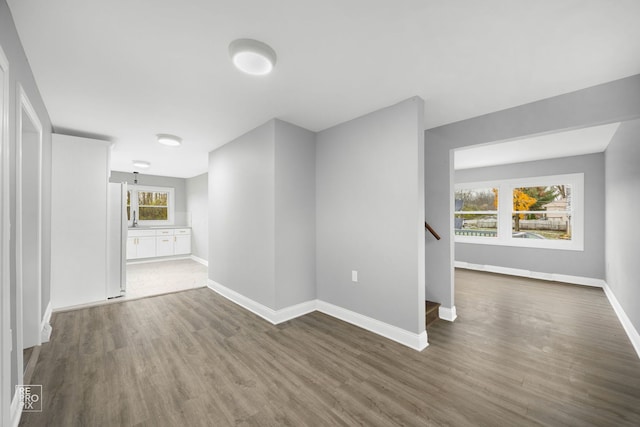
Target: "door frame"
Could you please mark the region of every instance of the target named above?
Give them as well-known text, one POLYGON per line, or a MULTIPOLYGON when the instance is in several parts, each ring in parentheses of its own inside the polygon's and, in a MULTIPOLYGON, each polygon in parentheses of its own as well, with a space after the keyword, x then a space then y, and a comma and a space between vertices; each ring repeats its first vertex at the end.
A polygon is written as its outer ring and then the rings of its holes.
MULTIPOLYGON (((37 136, 37 151, 38 155, 37 164, 38 175, 37 180, 37 201, 36 248, 36 274, 38 286, 36 291, 37 297, 35 302, 37 317, 37 324, 40 325, 42 321, 41 299, 42 295, 42 133, 42 126, 35 110, 22 86, 18 82, 17 87, 16 120, 16 228, 16 322, 17 345, 16 352, 19 378, 23 378, 24 370, 23 350, 24 340, 23 309, 23 247, 24 243, 22 230, 23 226, 22 214, 23 210, 23 182, 22 177, 23 132, 25 128, 24 115, 35 129, 37 136)), ((41 345, 41 331, 38 331, 36 340, 37 345, 41 345)))
POLYGON ((9 109, 10 87, 9 62, 0 45, 0 68, 2 75, 0 98, 0 187, 2 194, 0 200, 0 269, 1 273, 0 280, 1 293, 0 322, 0 376, 2 380, 0 384, 0 401, 1 425, 8 425, 12 398, 11 388, 11 353, 12 339, 11 326, 10 283, 10 190, 9 183, 10 179, 9 144, 9 109))

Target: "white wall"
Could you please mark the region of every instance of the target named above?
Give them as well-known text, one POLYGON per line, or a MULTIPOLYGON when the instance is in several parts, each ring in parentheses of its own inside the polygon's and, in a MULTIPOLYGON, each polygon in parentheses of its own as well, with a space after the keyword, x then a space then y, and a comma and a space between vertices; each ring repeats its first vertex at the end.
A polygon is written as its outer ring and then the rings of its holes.
MULTIPOLYGON (((638 247, 640 243, 640 228, 637 223, 640 210, 640 141, 640 119, 622 123, 605 152, 606 182, 605 200, 606 212, 606 281, 633 325, 636 331, 640 331, 640 265, 638 261, 638 247)), ((640 347, 635 349, 640 353, 640 347)))
POLYGON ((287 316, 314 308, 317 298, 323 310, 416 348, 426 345, 424 314, 424 163, 423 100, 412 98, 398 104, 336 126, 316 134, 280 120, 272 120, 209 153, 209 277, 215 289, 273 321, 280 315, 287 316), (359 283, 351 282, 351 270, 359 271, 359 283))
POLYGON ((425 331, 424 314, 424 223, 423 102, 420 98, 412 98, 398 104, 369 114, 318 133, 316 149, 316 193, 317 295, 321 300, 414 333, 425 331), (358 283, 351 282, 352 269, 358 271, 358 283))
POLYGON ((275 259, 276 309, 280 309, 311 300, 316 299, 315 267, 315 133, 280 120, 275 120, 275 235, 275 259))
POLYGON ((71 136, 54 134, 53 138, 52 175, 52 235, 51 239, 52 253, 52 308, 60 308, 106 300, 107 248, 106 244, 107 232, 107 191, 109 167, 108 163, 110 146, 109 142, 71 136))
POLYGON ((209 160, 209 279, 271 310, 278 310, 315 299, 315 174, 315 135, 309 131, 279 120, 274 119, 210 153, 209 160))
POLYGON ((275 298, 275 239, 274 126, 274 120, 268 122, 209 153, 209 279, 214 281, 254 301, 272 309, 276 307, 275 298))
POLYGON ((187 179, 185 183, 186 199, 186 210, 191 214, 191 225, 192 229, 191 242, 192 254, 197 257, 203 260, 208 260, 208 174, 206 173, 187 179))

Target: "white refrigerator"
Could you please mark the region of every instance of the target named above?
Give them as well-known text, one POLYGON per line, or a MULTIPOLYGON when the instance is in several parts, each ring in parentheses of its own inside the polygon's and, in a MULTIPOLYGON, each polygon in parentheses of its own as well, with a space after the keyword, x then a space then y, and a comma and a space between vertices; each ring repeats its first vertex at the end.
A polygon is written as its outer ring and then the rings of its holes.
POLYGON ((128 221, 126 212, 127 190, 127 183, 108 183, 107 246, 107 298, 115 298, 124 296, 126 289, 126 247, 128 227, 128 221))

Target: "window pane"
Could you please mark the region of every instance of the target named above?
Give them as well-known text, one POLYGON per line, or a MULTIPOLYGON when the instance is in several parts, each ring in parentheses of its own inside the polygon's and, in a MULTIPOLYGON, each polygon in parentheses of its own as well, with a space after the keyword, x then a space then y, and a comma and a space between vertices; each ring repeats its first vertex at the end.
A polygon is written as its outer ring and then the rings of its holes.
POLYGON ((498 207, 498 188, 478 188, 476 189, 458 189, 455 193, 455 211, 497 211, 498 207))
POLYGON ((554 185, 543 187, 524 187, 513 189, 512 237, 534 239, 571 240, 571 185, 554 185))
POLYGON ((454 219, 455 227, 455 234, 462 236, 489 237, 497 237, 498 188, 473 188, 457 189, 455 193, 455 215, 454 219))
POLYGON ((457 213, 455 216, 455 225, 456 223, 455 235, 464 236, 486 237, 493 238, 497 237, 497 215, 485 214, 463 214, 457 213))
POLYGON ((140 207, 145 206, 161 206, 168 207, 168 192, 154 192, 138 191, 138 204, 140 207))
POLYGON ((131 219, 131 214, 130 216, 131 207, 130 209, 131 203, 131 191, 127 191, 126 212, 127 210, 127 220, 130 221, 131 219))
POLYGON ((168 209, 165 207, 145 207, 139 206, 139 218, 141 221, 150 220, 168 220, 168 209))

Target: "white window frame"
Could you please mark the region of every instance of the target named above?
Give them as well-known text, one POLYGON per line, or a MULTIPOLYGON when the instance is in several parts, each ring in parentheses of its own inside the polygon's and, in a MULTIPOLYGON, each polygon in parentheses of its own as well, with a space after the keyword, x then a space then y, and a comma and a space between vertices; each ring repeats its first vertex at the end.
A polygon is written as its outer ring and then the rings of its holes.
POLYGON ((460 183, 455 185, 455 191, 467 189, 488 188, 498 188, 498 237, 482 237, 454 235, 454 242, 459 243, 464 243, 521 247, 580 251, 584 251, 584 173, 520 178, 490 181, 460 183), (571 185, 571 223, 572 231, 571 240, 531 239, 516 238, 512 237, 512 226, 513 190, 516 188, 561 185, 559 184, 571 185))
POLYGON ((146 186, 138 185, 129 185, 127 190, 131 192, 131 206, 130 204, 131 214, 128 223, 130 228, 133 224, 133 213, 135 210, 138 226, 151 226, 174 225, 175 217, 175 188, 169 187, 146 186), (139 215, 138 199, 137 195, 138 191, 147 192, 164 192, 169 193, 168 198, 168 220, 140 220, 139 215))

